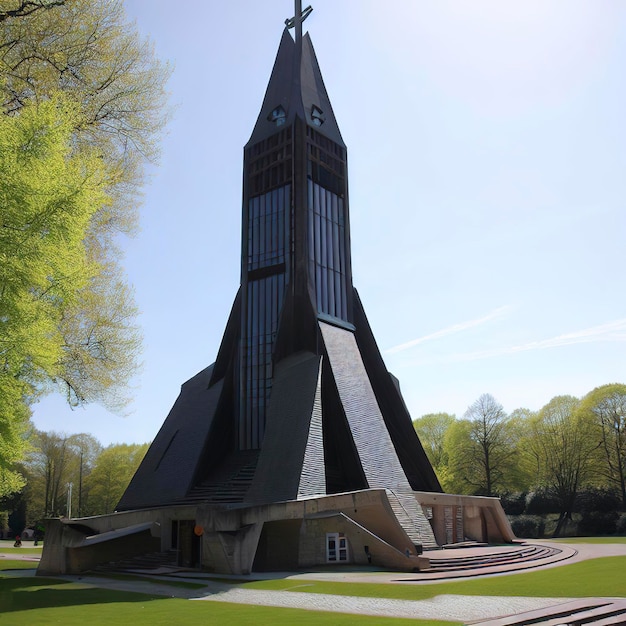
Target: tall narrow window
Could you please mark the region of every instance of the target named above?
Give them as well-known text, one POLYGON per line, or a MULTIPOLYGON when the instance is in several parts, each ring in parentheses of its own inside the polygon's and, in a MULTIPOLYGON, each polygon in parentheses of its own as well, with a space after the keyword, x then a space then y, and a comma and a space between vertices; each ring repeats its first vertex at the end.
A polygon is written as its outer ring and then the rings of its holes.
POLYGON ((308 207, 309 243, 309 259, 310 277, 314 280, 318 312, 347 322, 347 296, 348 290, 346 270, 346 241, 344 207, 344 202, 342 198, 309 179, 308 207))
POLYGON ((278 319, 285 292, 288 250, 286 244, 289 240, 291 189, 290 184, 249 199, 248 208, 248 243, 247 258, 248 278, 246 296, 246 320, 243 326, 245 333, 242 339, 242 397, 239 426, 239 448, 243 450, 260 448, 264 436, 266 412, 271 392, 272 368, 272 358, 278 325, 278 319))

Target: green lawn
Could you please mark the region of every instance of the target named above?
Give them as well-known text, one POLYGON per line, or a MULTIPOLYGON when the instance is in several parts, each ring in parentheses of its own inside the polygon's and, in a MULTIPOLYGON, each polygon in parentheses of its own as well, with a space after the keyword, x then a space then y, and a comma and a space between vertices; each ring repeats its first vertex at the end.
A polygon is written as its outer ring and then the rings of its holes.
POLYGON ((25 547, 17 548, 13 547, 13 543, 9 545, 0 545, 0 553, 11 554, 22 554, 37 555, 41 556, 42 550, 42 546, 36 547, 25 547))
POLYGON ((403 624, 417 624, 423 626, 452 624, 448 622, 397 619, 266 607, 174 599, 128 592, 121 592, 89 588, 88 586, 51 579, 36 578, 12 579, 0 579, 0 623, 4 626, 37 626, 45 624, 61 623, 67 626, 101 625, 117 623, 121 620, 134 625, 166 626, 183 623, 187 626, 204 626, 208 623, 247 625, 265 624, 284 625, 336 624, 340 626, 353 624, 357 621, 364 625, 399 626, 403 624))
POLYGON ((545 597, 626 597, 626 555, 587 560, 558 567, 502 576, 477 578, 430 584, 410 584, 345 583, 332 581, 296 580, 280 579, 245 583, 240 586, 245 588, 290 590, 303 592, 415 600, 431 598, 442 594, 545 597))
POLYGON ((626 536, 612 537, 614 536, 607 536, 603 537, 577 537, 553 539, 549 540, 559 543, 574 544, 626 544, 626 536))
POLYGON ((28 569, 36 569, 39 562, 33 561, 15 560, 0 558, 0 572, 5 570, 28 569))
MULTIPOLYGON (((409 623, 423 625, 453 623, 443 622, 395 619, 225 603, 196 601, 93 588, 87 583, 88 577, 81 583, 35 577, 11 578, 9 569, 33 569, 37 563, 0 557, 0 596, 0 623, 5 626, 39 625, 57 623, 80 626, 86 623, 98 625, 125 620, 137 625, 157 626, 181 622, 190 625, 211 623, 256 624, 336 624, 391 625, 409 623)), ((506 596, 563 597, 626 597, 626 555, 594 559, 547 569, 535 570, 502 576, 477 578, 430 584, 406 583, 390 584, 281 579, 251 582, 232 582, 236 587, 372 597, 420 600, 444 594, 506 596)), ((578 540, 564 539, 563 543, 626 543, 626 538, 579 538, 578 540)), ((172 586, 196 587, 201 584, 179 581, 172 586)), ((142 580, 146 578, 121 575, 114 577, 142 580)), ((0 552, 7 551, 0 545, 0 552)))

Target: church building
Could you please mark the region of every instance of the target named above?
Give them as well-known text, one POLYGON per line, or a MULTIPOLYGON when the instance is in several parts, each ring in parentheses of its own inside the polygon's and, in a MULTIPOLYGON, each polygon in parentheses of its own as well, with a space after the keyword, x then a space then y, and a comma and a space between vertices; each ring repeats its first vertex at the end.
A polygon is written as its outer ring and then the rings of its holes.
POLYGON ((444 494, 413 427, 396 378, 387 371, 352 279, 347 153, 308 33, 303 35, 303 22, 310 12, 297 0, 295 17, 286 23, 259 116, 244 150, 244 161, 240 284, 215 362, 187 381, 112 516, 50 521, 39 573, 78 572, 107 561, 153 552, 168 553, 174 564, 226 573, 301 568, 330 563, 372 564, 407 571, 429 566, 421 551, 461 541, 511 541, 514 536, 497 499, 444 494))

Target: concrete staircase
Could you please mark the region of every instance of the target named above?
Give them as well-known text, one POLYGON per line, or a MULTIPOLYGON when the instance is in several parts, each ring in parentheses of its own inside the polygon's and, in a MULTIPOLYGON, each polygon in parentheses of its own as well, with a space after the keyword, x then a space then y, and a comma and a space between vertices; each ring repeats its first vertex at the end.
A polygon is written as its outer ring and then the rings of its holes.
POLYGON ((566 602, 542 609, 475 623, 484 626, 524 626, 534 624, 545 626, 569 625, 576 626, 588 625, 593 626, 613 626, 626 624, 626 599, 591 599, 588 598, 566 602))
POLYGON ((105 573, 110 572, 145 570, 156 570, 165 567, 177 567, 178 550, 170 550, 168 551, 150 553, 118 561, 101 564, 95 567, 92 571, 105 573))
POLYGON ((468 570, 536 561, 556 556, 563 552, 558 548, 550 546, 531 545, 522 547, 518 546, 509 550, 488 554, 481 553, 474 555, 465 555, 457 557, 451 555, 439 557, 435 555, 429 555, 430 567, 426 572, 450 572, 462 570, 468 570))
POLYGON ((423 549, 436 549, 438 545, 431 527, 421 507, 412 492, 405 493, 397 490, 386 489, 386 492, 389 503, 394 513, 400 524, 414 544, 422 545, 423 549))
POLYGON ((177 500, 175 504, 197 504, 205 502, 226 504, 243 502, 250 487, 256 471, 258 456, 258 450, 234 453, 221 464, 217 471, 210 475, 203 481, 191 489, 184 498, 177 500))

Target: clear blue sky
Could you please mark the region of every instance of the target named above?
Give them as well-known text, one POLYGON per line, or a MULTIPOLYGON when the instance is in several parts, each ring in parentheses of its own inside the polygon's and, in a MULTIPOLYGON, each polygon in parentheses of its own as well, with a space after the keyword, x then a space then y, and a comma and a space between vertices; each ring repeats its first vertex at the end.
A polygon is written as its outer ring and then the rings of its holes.
MULTIPOLYGON (((413 418, 439 410, 460 415, 483 393, 491 393, 509 412, 522 406, 537 411, 555 395, 582 396, 598 385, 626 381, 626 245, 626 4, 620 0, 428 0, 317 0, 304 28, 310 32, 348 152, 354 281, 389 369, 398 377, 413 418)), ((176 111, 163 142, 162 159, 146 187, 140 235, 124 244, 129 281, 135 286, 145 341, 142 371, 136 376, 133 406, 126 418, 110 414, 98 407, 70 411, 59 397, 49 397, 35 406, 34 421, 39 429, 91 433, 103 443, 149 441, 155 436, 184 382, 214 360, 239 282, 242 152, 259 111, 285 20, 293 14, 293 0, 231 2, 126 0, 128 15, 154 44, 158 55, 175 65, 169 88, 176 111)))

